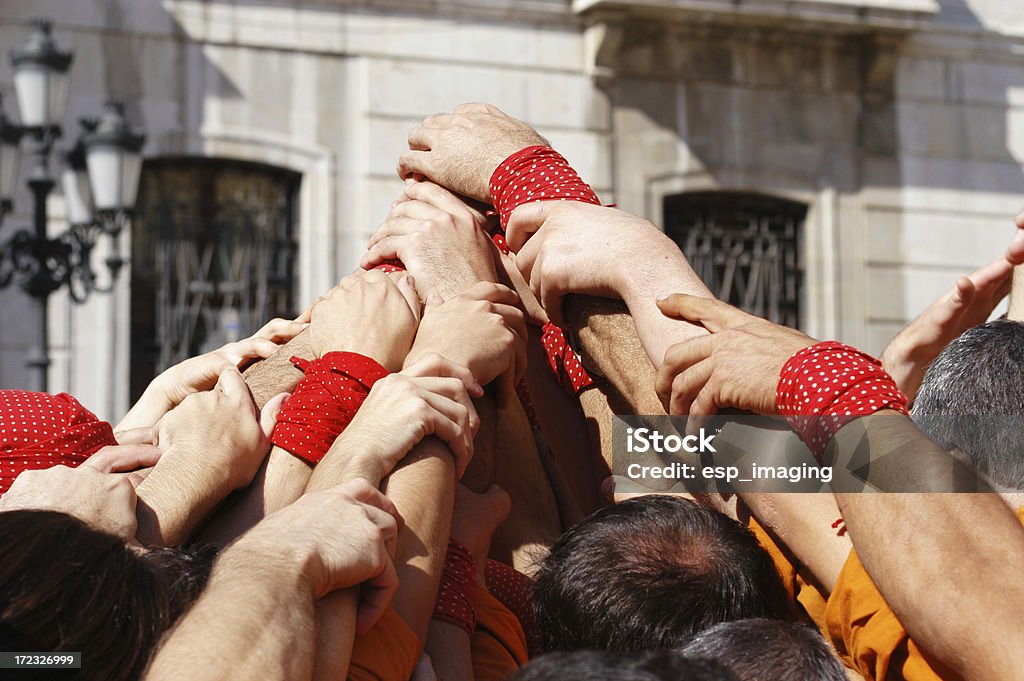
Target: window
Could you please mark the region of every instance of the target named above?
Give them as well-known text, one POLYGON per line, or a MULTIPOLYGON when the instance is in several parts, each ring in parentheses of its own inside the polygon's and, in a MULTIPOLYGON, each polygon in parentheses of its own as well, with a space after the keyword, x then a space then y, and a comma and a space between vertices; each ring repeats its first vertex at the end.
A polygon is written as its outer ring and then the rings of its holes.
POLYGON ((758 194, 734 192, 688 192, 664 198, 664 220, 666 233, 679 244, 696 272, 717 297, 749 312, 787 326, 798 328, 801 322, 801 292, 803 269, 801 234, 807 208, 803 203, 758 194))
POLYGON ((295 316, 295 205, 300 176, 292 171, 258 164, 207 158, 149 159, 144 165, 132 234, 131 323, 131 391, 134 400, 157 373, 182 360, 250 335, 270 318, 295 316))

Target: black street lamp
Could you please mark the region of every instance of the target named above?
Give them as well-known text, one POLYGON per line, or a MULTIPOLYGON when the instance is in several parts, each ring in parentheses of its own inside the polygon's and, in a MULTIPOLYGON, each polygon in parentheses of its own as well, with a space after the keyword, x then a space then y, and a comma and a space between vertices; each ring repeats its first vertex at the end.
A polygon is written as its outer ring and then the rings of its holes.
POLYGON ((61 137, 72 57, 70 52, 60 50, 52 38, 50 22, 37 20, 25 46, 10 53, 21 124, 9 122, 0 109, 0 218, 12 210, 21 141, 27 139, 32 165, 27 182, 34 199, 33 228, 22 228, 0 246, 0 289, 14 282, 31 297, 34 333, 27 362, 33 390, 47 391, 48 347, 47 305, 50 294, 66 285, 73 301, 81 303, 93 292, 110 292, 125 261, 119 256, 118 237, 130 219, 138 184, 144 136, 129 129, 121 103, 109 102, 100 120, 82 119, 83 135, 64 157, 66 165, 61 180, 68 208, 69 229, 55 238, 48 238, 46 200, 56 183, 49 169, 49 158, 54 142, 61 137), (98 285, 91 263, 92 249, 103 234, 112 240, 112 255, 106 259, 111 281, 105 288, 98 285))

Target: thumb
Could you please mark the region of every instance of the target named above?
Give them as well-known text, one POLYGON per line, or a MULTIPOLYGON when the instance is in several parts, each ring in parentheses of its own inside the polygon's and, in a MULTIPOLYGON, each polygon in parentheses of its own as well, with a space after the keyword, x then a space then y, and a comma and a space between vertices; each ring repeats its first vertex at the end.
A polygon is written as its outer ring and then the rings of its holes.
POLYGON ((424 309, 423 314, 426 315, 429 311, 441 305, 445 302, 443 297, 439 294, 435 292, 431 292, 424 301, 424 309))
POLYGON ((486 503, 487 512, 484 517, 493 518, 495 526, 499 525, 507 519, 511 511, 511 499, 509 494, 496 484, 491 484, 488 488, 482 495, 483 499, 486 503))
POLYGON ((276 425, 277 420, 281 410, 284 405, 291 396, 290 393, 285 392, 277 395, 270 399, 264 406, 260 413, 260 425, 266 437, 270 437, 276 425))
POLYGON ((544 200, 520 205, 512 213, 508 220, 506 227, 506 241, 510 250, 517 253, 534 233, 538 231, 547 219, 550 202, 544 200))

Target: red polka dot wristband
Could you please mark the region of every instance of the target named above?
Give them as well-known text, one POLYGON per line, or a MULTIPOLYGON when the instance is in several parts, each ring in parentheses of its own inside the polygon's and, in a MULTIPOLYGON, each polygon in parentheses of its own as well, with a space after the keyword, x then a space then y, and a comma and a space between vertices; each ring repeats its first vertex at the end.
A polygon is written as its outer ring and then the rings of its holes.
POLYGON ((547 322, 542 328, 543 333, 541 341, 547 356, 549 367, 562 386, 570 395, 577 396, 585 390, 593 386, 594 382, 583 366, 579 356, 569 344, 562 330, 551 322, 547 322))
POLYGON ((433 618, 456 625, 472 637, 476 627, 476 606, 475 561, 467 548, 457 540, 449 540, 433 618))
POLYGON ((314 465, 320 461, 353 418, 375 382, 390 373, 372 358, 349 352, 329 352, 319 359, 311 361, 296 357, 291 358, 292 363, 304 372, 305 376, 280 411, 271 439, 273 444, 314 465))
POLYGON ((785 364, 780 374, 776 397, 778 411, 811 450, 819 462, 825 449, 837 431, 850 420, 890 408, 906 415, 908 401, 890 376, 883 370, 879 361, 855 348, 833 341, 827 341, 810 346, 795 353, 785 364))
POLYGON ((491 175, 489 186, 493 205, 499 214, 501 227, 505 228, 510 215, 518 206, 532 201, 555 200, 568 200, 600 205, 597 195, 587 183, 583 181, 562 155, 547 146, 534 146, 525 148, 506 158, 491 175))
POLYGON ((19 474, 26 470, 39 470, 58 465, 76 467, 102 447, 117 444, 110 424, 100 420, 68 393, 52 394, 17 390, 0 390, 0 494, 5 493, 19 474))

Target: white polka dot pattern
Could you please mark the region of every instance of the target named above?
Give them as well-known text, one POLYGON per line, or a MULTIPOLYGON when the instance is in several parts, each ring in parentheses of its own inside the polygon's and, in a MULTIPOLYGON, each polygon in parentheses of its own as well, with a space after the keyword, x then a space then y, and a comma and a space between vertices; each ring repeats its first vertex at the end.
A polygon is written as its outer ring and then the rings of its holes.
POLYGON ((372 358, 350 352, 331 352, 318 359, 309 361, 296 357, 291 358, 292 364, 304 371, 305 376, 282 408, 270 439, 272 443, 314 465, 320 461, 355 415, 375 382, 390 373, 372 358))
POLYGON ((890 376, 883 370, 879 361, 855 348, 833 341, 827 341, 807 347, 794 354, 783 367, 777 387, 776 401, 779 412, 820 461, 822 454, 836 432, 849 421, 887 408, 906 414, 908 401, 890 376))
POLYGON ((102 447, 117 444, 110 424, 100 420, 68 393, 52 394, 15 390, 0 390, 0 494, 5 493, 19 473, 27 470, 44 469, 57 465, 77 466, 102 447))

